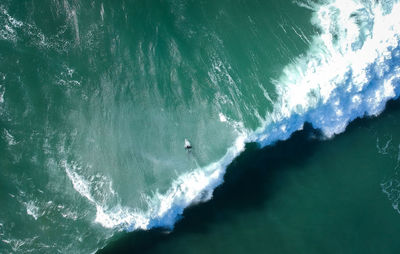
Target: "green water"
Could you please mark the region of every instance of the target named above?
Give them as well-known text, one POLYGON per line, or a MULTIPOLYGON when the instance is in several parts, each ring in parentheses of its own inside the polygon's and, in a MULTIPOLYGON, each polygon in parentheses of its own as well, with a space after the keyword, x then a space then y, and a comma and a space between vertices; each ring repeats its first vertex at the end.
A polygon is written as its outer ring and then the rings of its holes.
MULTIPOLYGON (((312 131, 296 134, 290 140, 259 151, 252 147, 231 166, 224 185, 215 192, 214 199, 206 204, 191 208, 184 213, 184 219, 178 223, 174 231, 169 234, 155 231, 151 232, 133 233, 112 244, 101 253, 303 253, 398 253, 400 246, 397 238, 400 234, 400 216, 383 190, 381 185, 398 180, 400 136, 398 132, 400 125, 400 103, 396 102, 381 116, 375 119, 357 121, 349 127, 347 131, 331 140, 321 141, 310 139, 312 131)), ((398 200, 399 185, 389 188, 393 198, 398 200)))
POLYGON ((309 253, 359 251, 391 252, 398 246, 390 240, 398 233, 398 177, 395 169, 398 163, 398 106, 376 119, 353 124, 347 132, 328 141, 309 130, 277 145, 258 150, 252 142, 268 145, 287 138, 307 121, 329 135, 342 132, 349 121, 366 114, 377 115, 386 101, 400 94, 400 49, 395 14, 400 12, 396 1, 349 1, 348 6, 339 1, 274 1, 148 0, 98 1, 54 0, 32 1, 2 0, 0 6, 0 207, 0 253, 92 253, 108 245, 108 251, 175 253, 235 252, 309 253), (194 149, 185 152, 183 141, 188 138, 194 149), (190 204, 208 202, 185 210, 190 204), (173 228, 184 210, 183 219, 173 228), (308 135, 319 136, 312 141, 308 135))

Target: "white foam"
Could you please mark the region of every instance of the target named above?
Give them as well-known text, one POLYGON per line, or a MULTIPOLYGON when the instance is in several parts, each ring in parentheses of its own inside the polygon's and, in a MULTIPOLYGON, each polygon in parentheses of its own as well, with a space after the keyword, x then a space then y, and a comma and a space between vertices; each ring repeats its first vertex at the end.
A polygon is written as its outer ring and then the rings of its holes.
POLYGON ((0 20, 2 24, 4 24, 2 28, 0 28, 0 39, 14 41, 16 41, 17 37, 15 29, 22 27, 24 23, 14 18, 1 6, 0 7, 0 20))
POLYGON ((225 115, 221 113, 219 113, 219 118, 221 122, 227 122, 227 119, 225 115))
POLYGON ((30 201, 25 203, 26 209, 27 214, 31 216, 36 220, 37 220, 40 215, 39 212, 39 207, 33 202, 35 201, 30 201))
MULTIPOLYGON (((116 194, 112 187, 112 183, 107 184, 103 176, 91 177, 88 179, 78 173, 83 170, 75 163, 68 163, 65 159, 60 163, 64 169, 74 188, 79 194, 87 199, 96 209, 96 216, 95 221, 105 227, 110 228, 118 226, 120 227, 129 226, 133 220, 138 223, 142 220, 141 216, 134 213, 128 208, 123 207, 118 204, 111 206, 113 204, 110 201, 109 195, 103 196, 94 195, 100 193, 110 193, 112 197, 116 194), (107 191, 105 192, 96 187, 96 183, 101 186, 107 186, 107 191), (99 178, 103 180, 102 182, 95 181, 99 178)), ((76 220, 76 214, 69 211, 61 211, 61 215, 65 218, 70 218, 76 220)), ((59 207, 60 209, 65 207, 59 207)))
POLYGON ((9 146, 12 146, 17 144, 19 142, 16 142, 14 136, 12 136, 5 128, 4 131, 4 135, 7 141, 9 146))
POLYGON ((61 163, 61 164, 64 168, 66 172, 68 177, 71 181, 75 190, 83 196, 93 203, 95 203, 95 201, 90 192, 90 183, 85 179, 79 175, 76 171, 77 166, 75 165, 69 165, 64 159, 61 163))

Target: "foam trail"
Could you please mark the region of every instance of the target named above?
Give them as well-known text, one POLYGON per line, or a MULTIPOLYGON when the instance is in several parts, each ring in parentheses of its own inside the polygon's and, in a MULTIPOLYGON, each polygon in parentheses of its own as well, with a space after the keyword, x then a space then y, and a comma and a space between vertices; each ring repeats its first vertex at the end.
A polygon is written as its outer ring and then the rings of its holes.
POLYGON ((72 10, 71 13, 72 19, 73 17, 73 22, 75 30, 75 34, 77 43, 81 42, 80 41, 79 31, 78 20, 76 12, 76 10, 72 10))
MULTIPOLYGON (((376 1, 366 1, 332 0, 319 4, 307 1, 307 8, 315 11, 312 22, 321 32, 311 40, 310 48, 305 56, 297 58, 295 63, 286 66, 280 78, 275 81, 279 97, 272 112, 268 114, 262 126, 253 132, 240 132, 234 144, 219 161, 215 162, 204 168, 199 168, 182 175, 175 180, 169 190, 164 194, 159 193, 148 199, 150 209, 146 211, 134 211, 129 208, 118 205, 109 208, 87 193, 89 182, 81 181, 71 171, 68 175, 73 182, 74 188, 96 206, 97 213, 95 221, 108 228, 116 228, 130 230, 160 227, 171 228, 187 206, 194 203, 209 200, 214 189, 222 183, 226 168, 243 150, 246 142, 257 142, 263 146, 269 145, 279 140, 286 140, 294 132, 301 129, 306 121, 319 129, 329 138, 344 131, 350 121, 366 115, 378 115, 384 108, 387 101, 398 97, 400 93, 400 55, 398 26, 400 28, 400 5, 396 0, 389 10, 390 4, 384 6, 376 1)), ((227 119, 220 116, 221 121, 227 119)))
POLYGON ((3 90, 1 84, 0 86, 0 104, 3 103, 4 103, 4 92, 5 94, 4 90, 4 88, 3 90))

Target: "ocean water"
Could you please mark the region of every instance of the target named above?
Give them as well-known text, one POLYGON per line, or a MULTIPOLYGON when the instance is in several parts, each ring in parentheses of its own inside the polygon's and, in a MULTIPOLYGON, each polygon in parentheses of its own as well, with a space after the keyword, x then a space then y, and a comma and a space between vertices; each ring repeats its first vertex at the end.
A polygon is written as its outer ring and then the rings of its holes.
POLYGON ((398 253, 400 246, 398 241, 400 217, 398 212, 399 188, 399 152, 400 102, 390 103, 387 110, 378 118, 358 120, 350 124, 346 131, 328 142, 316 139, 321 133, 306 126, 304 130, 296 133, 288 140, 260 150, 255 144, 248 145, 245 152, 228 167, 224 184, 215 189, 212 201, 187 208, 181 220, 177 222, 173 231, 168 233, 161 229, 132 232, 128 234, 115 235, 113 242, 98 253, 215 253, 352 253, 398 253))
MULTIPOLYGON (((220 245, 206 245, 211 240, 222 234, 223 242, 238 252, 246 252, 232 243, 266 233, 260 248, 274 239, 276 252, 291 251, 290 247, 306 251, 316 237, 322 238, 322 222, 330 230, 344 230, 331 223, 341 218, 344 225, 349 225, 348 238, 337 238, 338 247, 346 241, 368 240, 366 220, 382 218, 380 240, 384 234, 397 235, 400 216, 398 207, 400 182, 396 172, 399 159, 398 110, 397 105, 379 117, 388 101, 397 99, 400 93, 399 2, 358 0, 292 1, 81 1, 19 1, 3 0, 0 4, 0 160, 0 251, 18 253, 92 253, 121 238, 135 238, 133 248, 146 247, 147 241, 160 243, 150 249, 157 252, 186 250, 197 237, 190 229, 196 230, 198 216, 211 229, 200 236, 204 247, 192 250, 200 252, 220 245), (247 222, 258 225, 257 230, 246 231, 248 235, 228 233, 243 232, 247 222), (353 119, 378 116, 375 120, 357 121, 345 131, 353 119), (280 192, 267 201, 259 194, 280 192), (189 152, 184 149, 185 137, 194 148, 189 152), (213 208, 221 209, 221 213, 213 211, 212 216, 207 216, 213 208), (308 240, 301 237, 305 231, 310 232, 308 240), (371 205, 362 207, 358 198, 371 205), (204 202, 197 208, 184 208, 204 202)), ((316 252, 330 246, 321 240, 316 252)))

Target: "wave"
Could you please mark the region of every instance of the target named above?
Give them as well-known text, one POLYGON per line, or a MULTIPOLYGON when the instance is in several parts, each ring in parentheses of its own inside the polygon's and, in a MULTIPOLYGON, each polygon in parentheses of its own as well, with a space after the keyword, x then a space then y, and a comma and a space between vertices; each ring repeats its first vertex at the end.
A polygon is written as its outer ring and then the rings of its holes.
POLYGON ((365 3, 338 0, 318 7, 312 21, 315 26, 321 31, 319 36, 315 37, 310 49, 305 57, 298 58, 295 63, 284 68, 282 78, 275 82, 277 86, 280 100, 275 105, 273 112, 267 116, 268 121, 252 135, 252 140, 267 145, 279 140, 285 140, 295 131, 301 129, 305 122, 311 123, 313 127, 321 130, 327 137, 331 137, 344 131, 349 122, 359 117, 377 115, 382 112, 388 100, 397 98, 399 94, 399 82, 400 69, 398 65, 400 54, 398 45, 399 35, 395 28, 399 25, 399 21, 395 18, 400 12, 400 5, 396 3, 389 14, 380 4, 364 2, 365 3))
POLYGON ((150 208, 146 211, 134 210, 117 204, 110 206, 95 198, 91 193, 89 183, 64 162, 65 169, 76 190, 96 206, 96 222, 107 228, 115 228, 128 231, 161 227, 172 229, 175 223, 181 216, 185 208, 194 203, 206 201, 212 198, 213 190, 222 183, 227 166, 243 151, 247 142, 257 142, 263 147, 288 138, 297 130, 301 130, 306 122, 318 129, 328 138, 343 132, 349 123, 356 118, 367 116, 375 116, 382 112, 388 100, 397 98, 400 93, 399 81, 400 77, 400 49, 398 44, 400 33, 396 31, 400 24, 400 4, 396 2, 377 3, 376 1, 364 1, 332 0, 317 4, 311 1, 298 4, 314 11, 311 22, 319 32, 310 42, 310 47, 306 54, 297 58, 293 63, 285 67, 280 78, 274 81, 279 96, 271 113, 267 114, 261 127, 254 131, 245 130, 240 123, 231 121, 221 113, 220 120, 236 126, 237 137, 235 142, 221 159, 203 168, 195 169, 177 178, 165 194, 158 193, 146 199, 150 208))

